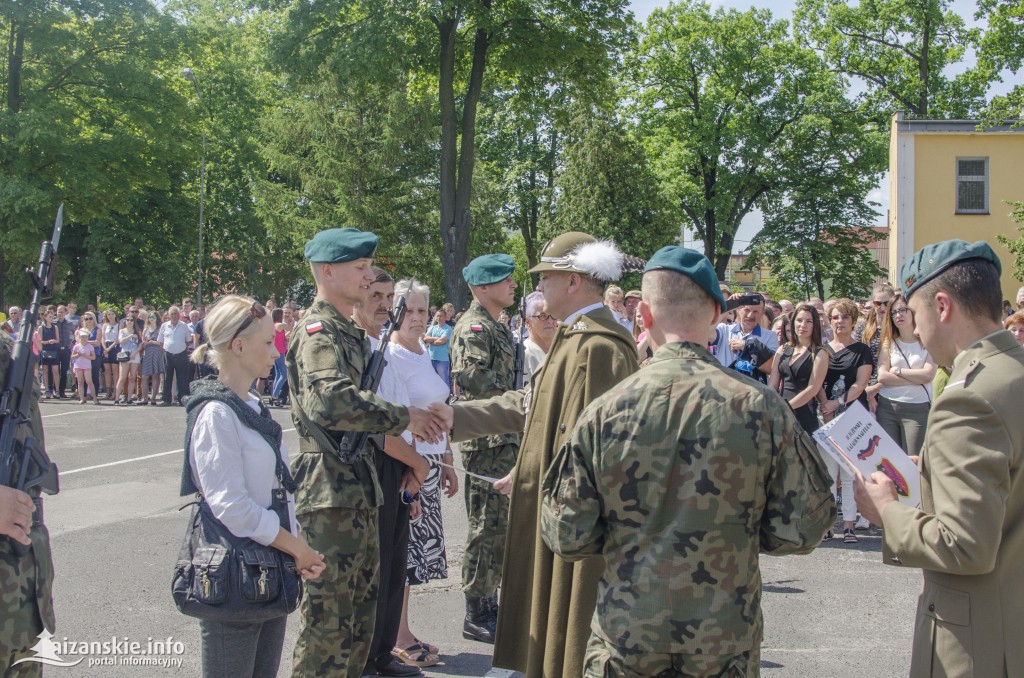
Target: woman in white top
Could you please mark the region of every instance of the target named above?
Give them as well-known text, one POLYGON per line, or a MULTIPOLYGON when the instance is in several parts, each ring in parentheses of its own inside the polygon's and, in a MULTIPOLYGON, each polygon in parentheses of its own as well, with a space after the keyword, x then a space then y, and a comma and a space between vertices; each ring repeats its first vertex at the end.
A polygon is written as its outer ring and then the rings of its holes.
POLYGON ((116 313, 113 309, 107 309, 103 314, 103 323, 101 327, 102 347, 104 360, 103 365, 106 388, 106 399, 114 401, 114 386, 118 380, 118 370, 117 355, 119 351, 118 336, 118 324, 116 313))
POLYGON ((883 429, 910 455, 919 455, 922 448, 932 396, 932 385, 936 372, 936 365, 914 335, 915 325, 914 317, 902 295, 896 295, 889 304, 888 315, 883 325, 878 357, 878 382, 880 386, 876 416, 883 429))
MULTIPOLYGON (((428 477, 419 490, 419 497, 412 507, 413 520, 410 526, 407 565, 407 583, 401 620, 394 655, 408 665, 429 666, 439 663, 438 648, 415 637, 408 624, 409 586, 423 584, 435 579, 446 579, 448 575, 440 496, 442 489, 449 498, 456 494, 458 487, 457 474, 449 465, 454 462, 449 442, 445 440, 435 445, 421 441, 414 442, 415 451, 426 459, 430 467, 428 477)), ((426 347, 421 340, 429 321, 429 288, 413 280, 400 280, 395 287, 395 300, 406 298, 406 315, 400 330, 393 334, 387 353, 388 372, 405 387, 395 390, 407 399, 403 404, 425 408, 432 403, 445 402, 449 395, 448 385, 435 371, 426 347)), ((412 436, 403 434, 406 443, 413 445, 412 436)))
MULTIPOLYGON (((214 515, 233 535, 271 546, 291 555, 304 579, 316 578, 324 571, 323 557, 309 546, 299 533, 291 493, 287 494, 290 531, 283 527, 278 515, 270 509, 273 491, 279 486, 276 470, 279 458, 287 469, 287 453, 283 445, 274 450, 266 438, 267 428, 280 440, 280 427, 250 388, 256 378, 266 377, 278 356, 274 343, 274 325, 263 307, 247 297, 228 295, 221 297, 205 319, 207 343, 196 348, 190 359, 200 365, 204 359, 219 369, 219 375, 196 382, 186 406, 190 424, 188 457, 192 484, 201 493, 214 515)), ((274 677, 278 672, 287 619, 286 615, 268 621, 247 623, 200 620, 203 676, 274 677)))

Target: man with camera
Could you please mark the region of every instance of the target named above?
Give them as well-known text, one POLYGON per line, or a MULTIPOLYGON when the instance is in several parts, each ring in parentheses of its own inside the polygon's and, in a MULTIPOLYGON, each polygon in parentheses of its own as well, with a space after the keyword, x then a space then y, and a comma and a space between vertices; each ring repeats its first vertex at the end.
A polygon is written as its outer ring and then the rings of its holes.
POLYGON ((778 339, 775 333, 762 327, 760 323, 765 307, 764 298, 759 294, 734 294, 729 299, 728 307, 736 310, 737 322, 730 326, 724 323, 718 325, 717 329, 718 339, 715 354, 721 364, 744 374, 762 383, 767 383, 767 378, 771 371, 774 355, 778 348, 778 339))

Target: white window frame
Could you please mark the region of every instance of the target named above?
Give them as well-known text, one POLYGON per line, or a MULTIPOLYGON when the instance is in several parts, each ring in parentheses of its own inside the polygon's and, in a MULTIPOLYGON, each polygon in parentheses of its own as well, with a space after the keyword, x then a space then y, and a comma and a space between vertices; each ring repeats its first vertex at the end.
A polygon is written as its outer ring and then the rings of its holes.
POLYGON ((990 161, 989 157, 974 156, 965 156, 963 157, 957 157, 955 161, 955 184, 954 188, 955 204, 955 214, 961 215, 985 215, 990 214, 989 208, 990 202, 990 161), (959 187, 962 180, 976 181, 980 179, 983 181, 984 189, 984 208, 976 209, 961 208, 959 202, 960 195, 959 191, 959 187), (980 177, 978 176, 960 176, 960 161, 982 161, 984 164, 984 175, 980 177))

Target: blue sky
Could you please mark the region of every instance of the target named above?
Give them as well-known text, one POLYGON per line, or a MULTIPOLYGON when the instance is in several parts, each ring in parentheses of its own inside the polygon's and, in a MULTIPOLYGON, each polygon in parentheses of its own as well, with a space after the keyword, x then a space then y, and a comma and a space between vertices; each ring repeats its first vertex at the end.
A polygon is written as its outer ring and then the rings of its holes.
MULTIPOLYGON (((753 7, 762 8, 771 10, 773 16, 789 20, 796 5, 796 0, 711 0, 711 5, 742 9, 753 7)), ((736 237, 734 252, 739 253, 744 251, 753 237, 762 226, 762 218, 760 212, 753 212, 741 224, 736 237)), ((869 199, 880 204, 877 225, 885 225, 887 211, 889 207, 888 176, 886 175, 882 180, 878 188, 869 194, 869 199)), ((632 0, 631 7, 638 20, 644 21, 654 8, 665 7, 670 3, 666 0, 632 0)), ((970 24, 975 24, 973 17, 976 10, 976 0, 953 0, 950 7, 959 13, 970 24)), ((686 237, 688 245, 695 236, 692 233, 686 237)))

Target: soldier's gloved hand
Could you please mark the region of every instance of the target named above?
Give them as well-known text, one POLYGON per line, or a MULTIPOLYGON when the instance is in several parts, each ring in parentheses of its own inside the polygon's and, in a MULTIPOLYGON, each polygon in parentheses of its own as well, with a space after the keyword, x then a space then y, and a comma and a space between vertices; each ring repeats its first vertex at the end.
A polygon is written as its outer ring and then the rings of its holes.
POLYGON ((432 413, 417 407, 409 407, 410 422, 407 429, 419 439, 434 444, 440 443, 444 435, 448 432, 449 428, 446 424, 445 420, 432 413))
POLYGON ((752 337, 747 339, 744 352, 752 357, 756 357, 758 366, 771 360, 774 354, 766 345, 756 338, 752 337))
POLYGON ((25 545, 30 545, 31 541, 29 537, 35 506, 27 493, 4 486, 0 486, 0 534, 7 536, 25 545))

